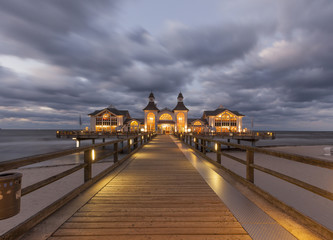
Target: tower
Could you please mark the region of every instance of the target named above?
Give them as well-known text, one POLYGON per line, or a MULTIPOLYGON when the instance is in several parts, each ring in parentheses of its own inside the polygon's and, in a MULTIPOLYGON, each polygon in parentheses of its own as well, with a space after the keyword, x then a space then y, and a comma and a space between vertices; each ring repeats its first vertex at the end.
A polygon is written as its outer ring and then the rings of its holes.
POLYGON ((144 122, 145 128, 145 132, 156 132, 157 126, 157 118, 157 114, 159 110, 156 105, 155 102, 155 98, 153 92, 151 92, 148 98, 149 100, 148 104, 147 105, 143 110, 145 114, 144 122))
POLYGON ((177 98, 178 101, 176 106, 173 110, 174 113, 176 117, 176 126, 175 130, 178 132, 187 132, 187 125, 188 113, 189 109, 187 109, 183 102, 184 97, 183 96, 181 92, 180 92, 177 98))

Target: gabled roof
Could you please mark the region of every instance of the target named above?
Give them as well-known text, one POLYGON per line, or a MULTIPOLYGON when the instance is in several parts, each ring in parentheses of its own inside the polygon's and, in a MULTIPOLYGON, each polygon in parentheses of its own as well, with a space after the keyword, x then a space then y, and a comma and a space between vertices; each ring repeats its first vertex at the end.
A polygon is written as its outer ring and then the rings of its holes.
POLYGON ((145 108, 142 110, 155 110, 159 111, 159 110, 154 102, 149 102, 145 108))
POLYGON ((189 109, 187 109, 183 102, 178 102, 176 106, 173 110, 173 111, 178 110, 189 111, 189 109))
POLYGON ((238 113, 240 112, 230 110, 225 108, 217 108, 216 110, 210 111, 205 111, 203 112, 203 116, 214 116, 218 115, 223 112, 226 111, 228 111, 238 116, 245 116, 245 115, 238 113))
POLYGON ((172 112, 172 110, 166 107, 158 111, 160 112, 165 111, 172 112))
POLYGON ((202 122, 204 125, 208 125, 208 123, 206 119, 198 118, 195 119, 191 118, 193 119, 188 119, 188 125, 193 125, 191 124, 197 121, 198 121, 202 122))
POLYGON ((140 123, 138 124, 143 124, 144 123, 144 119, 133 118, 129 118, 125 120, 124 125, 127 124, 132 121, 136 121, 140 123))
POLYGON ((107 110, 115 115, 119 115, 118 116, 120 115, 128 117, 130 116, 128 110, 119 110, 115 108, 104 108, 106 109, 98 110, 97 110, 92 113, 88 114, 89 115, 93 116, 97 115, 102 112, 102 111, 107 110))

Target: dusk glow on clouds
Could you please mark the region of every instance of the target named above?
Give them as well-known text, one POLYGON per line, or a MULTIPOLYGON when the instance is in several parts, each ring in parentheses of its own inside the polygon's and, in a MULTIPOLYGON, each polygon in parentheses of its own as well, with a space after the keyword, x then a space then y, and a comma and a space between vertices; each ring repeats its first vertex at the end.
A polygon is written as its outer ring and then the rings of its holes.
POLYGON ((333 2, 329 0, 284 0, 278 1, 256 0, 249 1, 241 0, 172 0, 168 1, 156 0, 70 0, 47 1, 43 0, 13 0, 0 2, 0 128, 78 128, 78 117, 82 115, 84 126, 88 126, 88 114, 111 104, 120 109, 129 110, 132 117, 143 118, 142 109, 147 105, 149 92, 153 91, 159 108, 173 108, 176 104, 178 93, 182 91, 185 105, 190 109, 189 118, 201 117, 203 110, 214 110, 221 104, 230 109, 238 111, 246 116, 243 121, 246 127, 250 127, 252 118, 257 130, 333 130, 333 2))

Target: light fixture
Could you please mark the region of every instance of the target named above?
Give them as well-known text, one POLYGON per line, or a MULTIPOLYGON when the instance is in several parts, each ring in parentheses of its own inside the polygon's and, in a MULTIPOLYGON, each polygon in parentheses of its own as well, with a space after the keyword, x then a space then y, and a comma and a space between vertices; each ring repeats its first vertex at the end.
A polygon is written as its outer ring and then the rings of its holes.
POLYGON ((95 150, 93 148, 91 152, 91 158, 93 162, 95 159, 95 150))

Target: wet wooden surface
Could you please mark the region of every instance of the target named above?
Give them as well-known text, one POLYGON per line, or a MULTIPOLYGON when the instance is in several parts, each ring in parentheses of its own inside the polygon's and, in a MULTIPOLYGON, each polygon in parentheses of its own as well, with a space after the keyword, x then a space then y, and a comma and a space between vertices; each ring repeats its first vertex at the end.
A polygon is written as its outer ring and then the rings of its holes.
POLYGON ((135 159, 130 164, 102 189, 85 205, 62 225, 49 239, 115 239, 119 240, 126 239, 215 239, 251 239, 244 229, 205 181, 181 152, 169 136, 159 135, 142 149, 134 155, 135 159))

